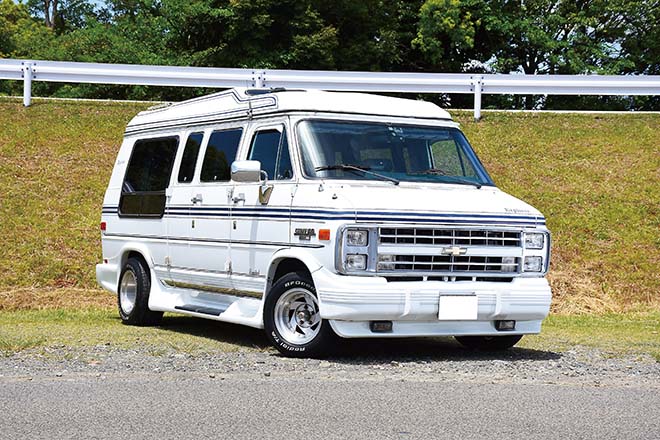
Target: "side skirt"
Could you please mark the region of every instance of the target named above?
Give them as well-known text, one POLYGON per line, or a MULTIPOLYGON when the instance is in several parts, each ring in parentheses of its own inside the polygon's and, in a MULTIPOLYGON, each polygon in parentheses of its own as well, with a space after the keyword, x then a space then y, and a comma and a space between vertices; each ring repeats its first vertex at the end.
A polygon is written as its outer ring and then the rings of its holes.
MULTIPOLYGON (((149 309, 156 311, 171 312, 208 319, 250 326, 256 328, 263 328, 263 312, 262 293, 184 283, 176 282, 169 280, 161 280, 152 284, 149 302, 149 309)), ((152 270, 152 279, 159 279, 156 275, 152 270)))

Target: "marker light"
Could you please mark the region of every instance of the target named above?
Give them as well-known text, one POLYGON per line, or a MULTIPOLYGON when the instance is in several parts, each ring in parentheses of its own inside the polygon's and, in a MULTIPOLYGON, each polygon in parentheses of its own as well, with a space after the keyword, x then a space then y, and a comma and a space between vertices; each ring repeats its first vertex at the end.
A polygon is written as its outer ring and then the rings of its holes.
POLYGON ((515 330, 515 325, 516 321, 514 320, 497 320, 499 321, 495 321, 495 326, 498 331, 510 331, 515 330))
POLYGON ((504 272, 516 272, 516 258, 514 257, 502 257, 502 262, 501 271, 504 272))
POLYGON ((391 271, 396 269, 395 255, 380 254, 378 257, 377 270, 380 271, 391 271))

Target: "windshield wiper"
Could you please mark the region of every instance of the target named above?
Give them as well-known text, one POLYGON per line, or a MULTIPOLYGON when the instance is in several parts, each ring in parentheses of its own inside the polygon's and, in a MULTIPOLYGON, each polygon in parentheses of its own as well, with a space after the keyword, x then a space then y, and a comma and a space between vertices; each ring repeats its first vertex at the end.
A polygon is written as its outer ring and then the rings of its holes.
POLYGON ((397 185, 401 182, 394 178, 370 171, 368 167, 364 167, 355 165, 343 164, 337 164, 335 165, 320 166, 315 168, 315 171, 336 170, 341 170, 357 172, 362 173, 366 175, 370 175, 393 183, 397 185))
POLYGON ((442 176, 442 178, 446 179, 453 183, 472 185, 479 189, 483 186, 481 184, 468 179, 457 176, 453 176, 449 175, 443 170, 435 168, 431 168, 426 170, 415 173, 409 173, 412 174, 422 174, 437 175, 442 176))

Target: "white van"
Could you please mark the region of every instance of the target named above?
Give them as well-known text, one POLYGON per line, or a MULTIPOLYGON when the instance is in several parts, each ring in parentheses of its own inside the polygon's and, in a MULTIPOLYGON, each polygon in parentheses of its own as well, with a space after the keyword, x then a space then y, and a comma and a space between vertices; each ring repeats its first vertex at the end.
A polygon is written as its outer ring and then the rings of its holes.
POLYGON ((104 199, 101 222, 103 263, 95 267, 99 285, 118 295, 119 313, 124 323, 138 325, 157 324, 165 311, 262 328, 279 351, 288 356, 324 356, 343 338, 453 336, 465 346, 499 350, 513 346, 525 334, 538 333, 549 311, 551 292, 546 276, 550 255, 550 236, 542 213, 497 188, 451 116, 432 103, 365 94, 306 91, 236 89, 139 113, 128 125, 104 199))

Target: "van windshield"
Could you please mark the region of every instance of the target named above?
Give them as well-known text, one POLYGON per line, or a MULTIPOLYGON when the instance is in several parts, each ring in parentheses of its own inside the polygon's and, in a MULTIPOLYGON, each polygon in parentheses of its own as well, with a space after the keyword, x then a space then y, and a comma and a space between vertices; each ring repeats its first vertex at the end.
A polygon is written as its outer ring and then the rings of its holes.
POLYGON ((494 184, 461 131, 454 128, 387 124, 382 123, 316 120, 303 120, 298 125, 298 136, 300 144, 304 174, 310 178, 365 180, 387 180, 460 184, 479 186, 494 184))

